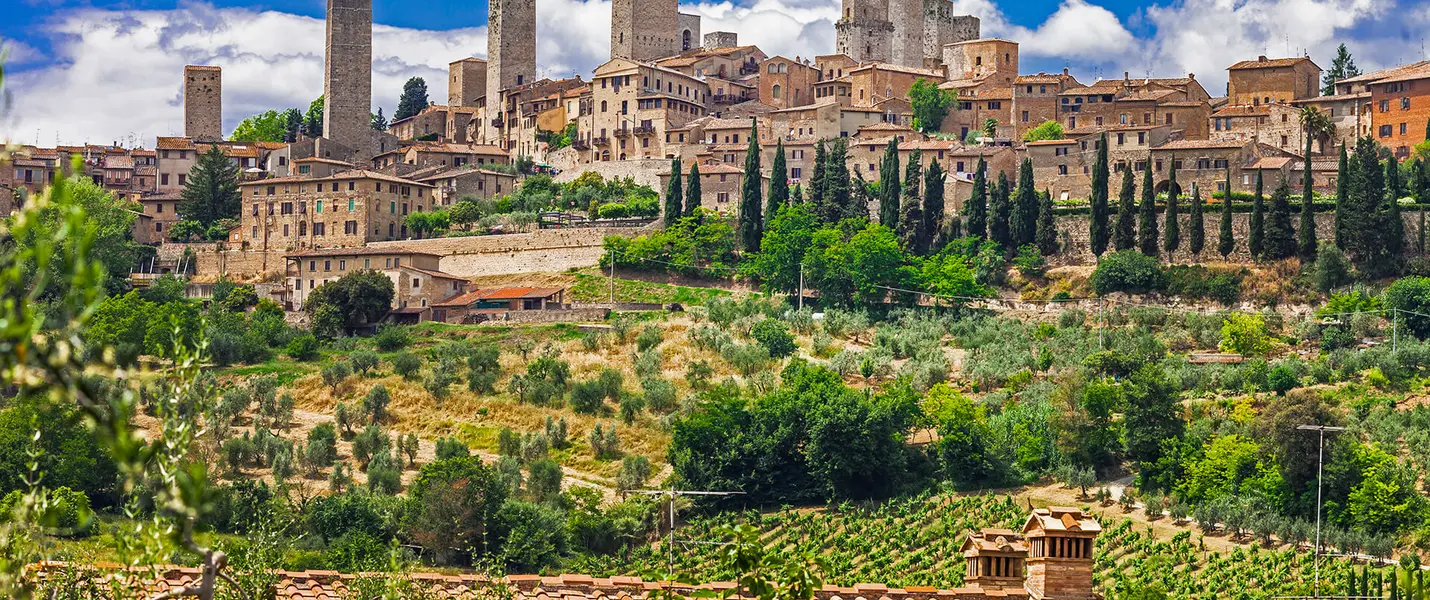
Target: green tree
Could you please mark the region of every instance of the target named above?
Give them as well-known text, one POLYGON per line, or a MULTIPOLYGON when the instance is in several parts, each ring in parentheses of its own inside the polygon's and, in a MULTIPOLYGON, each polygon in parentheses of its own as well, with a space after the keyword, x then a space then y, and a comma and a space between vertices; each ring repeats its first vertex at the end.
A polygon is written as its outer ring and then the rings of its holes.
POLYGON ((1012 243, 1015 247, 1033 243, 1036 235, 1036 225, 1038 209, 1032 163, 1031 159, 1025 158, 1020 167, 1016 191, 1014 192, 1009 220, 1009 226, 1012 243))
POLYGON ((825 186, 824 179, 828 154, 825 143, 822 139, 816 142, 814 165, 809 184, 809 196, 808 200, 812 207, 815 214, 823 218, 826 213, 825 205, 825 186))
POLYGON ((1296 244, 1295 233, 1292 228, 1289 202, 1290 190, 1284 177, 1280 184, 1272 194, 1269 218, 1265 220, 1262 238, 1264 258, 1271 260, 1280 260, 1296 255, 1296 244))
POLYGON ((323 135, 325 114, 325 97, 321 95, 311 103, 304 117, 304 134, 310 137, 320 137, 323 135))
POLYGON ((1350 180, 1350 166, 1346 147, 1344 143, 1340 147, 1334 213, 1334 242, 1337 247, 1344 251, 1348 250, 1345 229, 1347 225, 1349 216, 1347 209, 1349 205, 1348 192, 1350 180))
POLYGON ((824 216, 827 222, 838 222, 848 218, 868 218, 867 205, 856 206, 847 159, 847 142, 845 138, 837 138, 831 143, 826 160, 825 170, 822 180, 825 205, 827 212, 824 216))
POLYGON ((786 152, 783 146, 783 141, 781 137, 777 142, 777 147, 774 155, 769 188, 764 215, 764 225, 767 229, 770 222, 774 217, 780 207, 788 205, 790 196, 789 179, 786 156, 786 152))
POLYGON ((1315 259, 1318 243, 1315 227, 1314 210, 1314 200, 1311 155, 1312 150, 1310 136, 1308 136, 1303 161, 1303 170, 1302 189, 1298 235, 1298 253, 1304 263, 1308 263, 1315 259))
POLYGON ((1096 158, 1093 166, 1090 199, 1089 237, 1091 249, 1094 255, 1099 258, 1107 250, 1109 239, 1109 183, 1108 140, 1105 131, 1097 140, 1096 158))
POLYGON ((686 217, 694 216, 696 212, 702 205, 701 176, 698 167, 698 162, 692 162, 685 184, 685 198, 684 213, 686 217))
POLYGON ((1137 209, 1134 174, 1132 168, 1128 168, 1123 171, 1124 175, 1120 190, 1114 240, 1114 246, 1117 251, 1133 249, 1137 247, 1137 236, 1135 216, 1137 209))
POLYGON ((1054 213, 1054 207, 1050 192, 1046 190, 1038 194, 1039 202, 1039 208, 1036 229, 1035 242, 1040 253, 1045 256, 1050 256, 1056 254, 1058 250, 1058 235, 1054 213))
POLYGON ((1164 219, 1165 227, 1163 241, 1163 248, 1167 253, 1169 262, 1173 262, 1176 250, 1180 247, 1179 190, 1176 180, 1175 158, 1173 157, 1171 166, 1167 200, 1164 219))
POLYGON ((898 222, 900 215, 900 196, 902 192, 899 179, 899 170, 898 139, 896 135, 890 138, 885 150, 879 173, 879 197, 880 203, 879 222, 887 226, 893 226, 898 222))
POLYGON ((1263 177, 1262 170, 1257 169, 1256 173, 1255 188, 1252 211, 1249 223, 1248 250, 1254 260, 1261 260, 1265 253, 1265 218, 1263 177))
POLYGON ((941 131, 942 122, 954 105, 957 98, 956 93, 950 90, 941 89, 937 83, 920 77, 913 84, 908 95, 913 114, 913 127, 924 134, 941 131))
POLYGON ((1149 154, 1143 175, 1143 188, 1141 192, 1141 200, 1139 204, 1138 243, 1139 250, 1145 255, 1153 257, 1159 257, 1160 253, 1158 249, 1159 233, 1155 202, 1154 182, 1152 168, 1152 159, 1149 154))
POLYGON ((185 219, 196 221, 206 227, 218 220, 235 218, 239 215, 241 195, 238 185, 239 170, 236 164, 225 155, 217 144, 201 155, 189 174, 178 209, 185 219))
POLYGON ((295 108, 290 108, 283 113, 285 125, 283 142, 292 143, 297 141, 299 136, 304 133, 304 117, 302 112, 295 108))
POLYGON ((964 209, 967 235, 979 239, 985 238, 988 233, 988 186, 985 160, 980 156, 974 173, 971 196, 964 209))
POLYGON ((889 294, 888 287, 903 286, 913 270, 904 264, 904 254, 894 230, 878 225, 868 225, 851 235, 833 227, 820 230, 815 233, 805 261, 807 282, 829 301, 844 305, 864 305, 883 301, 889 294))
POLYGON ((489 532, 509 492, 494 469, 483 464, 481 458, 468 456, 434 461, 423 466, 410 488, 406 508, 403 512, 404 526, 413 541, 434 552, 439 562, 449 563, 463 552, 473 551, 484 555, 489 548, 489 532))
POLYGON ((742 250, 751 253, 758 251, 762 234, 764 218, 761 213, 763 204, 761 180, 762 174, 757 124, 756 119, 752 118, 742 184, 738 221, 739 236, 742 250))
POLYGON ((921 204, 919 184, 922 176, 921 165, 921 155, 916 149, 911 155, 907 164, 902 189, 904 197, 901 203, 901 214, 897 229, 900 240, 906 252, 916 256, 924 255, 927 247, 924 229, 926 224, 921 204))
POLYGON ((998 245, 1002 251, 1008 251, 1014 248, 1013 239, 1010 235, 1010 214, 1008 180, 1005 172, 1000 171, 998 179, 991 192, 989 206, 989 239, 998 245))
POLYGON ((1204 205, 1198 186, 1194 183, 1192 189, 1192 196, 1190 200, 1189 241, 1189 250, 1196 261, 1200 261, 1200 255, 1205 246, 1204 205))
POLYGON ((371 116, 371 127, 374 131, 385 132, 389 127, 389 123, 383 113, 383 109, 378 107, 377 112, 371 116))
POLYGON ((1023 140, 1027 142, 1064 139, 1064 130, 1062 125, 1058 121, 1048 120, 1029 130, 1024 135, 1023 140))
POLYGON ((1232 224, 1232 203, 1233 195, 1231 183, 1230 169, 1227 167, 1225 178, 1225 191, 1221 208, 1221 215, 1219 227, 1219 237, 1218 252, 1225 261, 1234 250, 1235 246, 1232 224))
MULTIPOLYGON (((1126 387, 1127 400, 1123 418, 1127 458, 1139 465, 1139 471, 1144 472, 1148 471, 1161 460, 1167 441, 1180 439, 1184 430, 1184 420, 1177 387, 1168 380, 1163 369, 1155 363, 1150 363, 1135 371, 1126 387)), ((1140 481, 1139 486, 1146 492, 1146 481, 1140 481)))
POLYGON ((421 77, 411 77, 405 83, 395 112, 393 116, 395 122, 415 116, 430 105, 425 79, 421 77))
POLYGON ((317 314, 326 306, 330 306, 345 319, 345 324, 349 326, 365 325, 378 322, 391 308, 395 292, 391 279, 377 271, 369 270, 360 270, 348 274, 336 280, 323 283, 310 292, 302 308, 311 314, 317 314))
POLYGON ((1405 245, 1404 222, 1400 212, 1399 199, 1406 195, 1401 171, 1396 158, 1392 155, 1385 160, 1385 193, 1382 201, 1377 206, 1378 224, 1377 228, 1381 242, 1382 253, 1385 257, 1384 272, 1394 271, 1401 259, 1405 245))
POLYGON ((1322 87, 1321 96, 1335 95, 1335 82, 1345 79, 1362 75, 1345 44, 1343 43, 1338 46, 1336 55, 1333 59, 1330 69, 1326 70, 1322 76, 1322 87))
POLYGON ((928 247, 934 249, 946 241, 944 234, 945 208, 945 173, 937 160, 930 162, 929 167, 925 170, 923 192, 923 213, 925 224, 923 229, 928 247))
POLYGON ((676 220, 683 216, 682 205, 683 196, 682 189, 682 179, 681 162, 679 158, 671 158, 671 169, 665 192, 665 198, 663 210, 664 214, 664 225, 668 228, 674 226, 676 220))
POLYGON ((806 204, 798 204, 780 208, 772 218, 762 240, 760 253, 750 260, 751 270, 762 280, 768 290, 789 293, 798 291, 801 265, 811 244, 813 235, 819 224, 817 219, 806 204))
POLYGON ((229 136, 229 140, 234 141, 257 142, 281 142, 285 141, 286 125, 286 115, 274 110, 270 110, 246 118, 236 126, 229 136))

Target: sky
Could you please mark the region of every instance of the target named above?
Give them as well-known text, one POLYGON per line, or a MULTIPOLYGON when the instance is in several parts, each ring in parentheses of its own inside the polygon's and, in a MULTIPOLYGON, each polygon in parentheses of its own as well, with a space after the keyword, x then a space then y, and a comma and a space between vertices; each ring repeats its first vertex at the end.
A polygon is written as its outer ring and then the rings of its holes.
MULTIPOLYGON (((232 0, 0 0, 0 42, 7 50, 5 81, 9 107, 0 117, 0 138, 19 143, 57 144, 104 143, 153 147, 155 136, 182 135, 182 73, 185 63, 223 66, 223 121, 226 133, 245 117, 270 109, 304 108, 322 92, 325 0, 252 1, 232 0)), ((983 35, 1020 41, 1022 73, 1068 69, 1086 84, 1101 78, 1195 75, 1213 96, 1224 94, 1227 65, 1264 54, 1271 57, 1309 55, 1323 68, 1329 67, 1337 45, 1345 42, 1364 71, 1423 59, 1430 22, 1430 2, 1418 0, 1162 0, 1150 3, 1114 0, 952 0, 954 13, 980 16, 983 35)), ((461 57, 486 55, 486 0, 374 0, 374 105, 390 115, 408 77, 425 77, 432 101, 445 102, 446 64, 461 57)), ((833 52, 841 0, 684 0, 681 11, 703 15, 702 31, 732 31, 771 55, 809 57, 833 52)), ((608 56, 610 0, 537 0, 537 75, 551 77, 588 76, 608 56)))

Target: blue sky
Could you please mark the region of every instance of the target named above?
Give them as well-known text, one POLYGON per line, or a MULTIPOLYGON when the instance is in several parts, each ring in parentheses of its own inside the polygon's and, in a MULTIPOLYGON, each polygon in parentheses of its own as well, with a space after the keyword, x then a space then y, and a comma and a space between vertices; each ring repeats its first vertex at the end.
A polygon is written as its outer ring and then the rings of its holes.
MULTIPOLYGON (((255 1, 247 0, 0 0, 0 37, 10 48, 7 85, 15 100, 8 115, 0 116, 0 136, 30 143, 121 141, 152 146, 154 136, 177 134, 182 127, 181 78, 183 64, 215 64, 224 68, 224 125, 229 129, 246 116, 265 110, 304 106, 321 92, 324 0, 255 1)), ((1069 69, 1084 83, 1100 77, 1183 76, 1193 72, 1213 96, 1224 92, 1227 65, 1262 54, 1277 56, 1308 54, 1325 68, 1337 43, 1348 42, 1363 68, 1382 67, 1423 58, 1422 32, 1430 32, 1430 1, 1414 0, 952 0, 954 13, 980 16, 984 35, 1020 41, 1023 73, 1069 69)), ((433 101, 445 100, 445 65, 454 59, 485 55, 485 0, 374 0, 374 106, 391 112, 404 80, 412 76, 426 77, 433 101)), ((832 52, 840 0, 684 0, 681 11, 701 14, 704 31, 732 31, 771 54, 806 57, 832 52)), ((586 75, 608 55, 610 0, 538 0, 537 60, 540 76, 586 75)))

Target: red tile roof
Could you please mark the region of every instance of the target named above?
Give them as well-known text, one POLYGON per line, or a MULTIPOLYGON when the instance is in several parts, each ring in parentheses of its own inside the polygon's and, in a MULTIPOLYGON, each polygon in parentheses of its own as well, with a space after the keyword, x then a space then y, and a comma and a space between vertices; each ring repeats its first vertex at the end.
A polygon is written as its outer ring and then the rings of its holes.
POLYGON ((1227 70, 1257 69, 1268 68, 1281 68, 1294 66, 1302 61, 1309 62, 1314 66, 1314 64, 1309 57, 1299 57, 1272 59, 1268 59, 1264 56, 1257 59, 1241 61, 1228 67, 1227 70))

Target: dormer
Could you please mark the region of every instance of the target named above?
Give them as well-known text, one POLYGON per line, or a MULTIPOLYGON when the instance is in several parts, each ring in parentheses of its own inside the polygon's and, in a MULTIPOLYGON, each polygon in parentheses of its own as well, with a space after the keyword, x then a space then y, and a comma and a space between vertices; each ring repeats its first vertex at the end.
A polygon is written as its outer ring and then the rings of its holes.
POLYGON ((1034 600, 1049 598, 1070 599, 1094 599, 1092 571, 1095 539, 1101 533, 1101 526, 1095 518, 1079 509, 1055 506, 1035 510, 1025 523, 1021 532, 1028 546, 1026 589, 1034 600))
POLYGON ((995 528, 986 528, 979 531, 970 531, 961 549, 966 559, 965 585, 985 589, 1019 589, 1023 587, 1026 570, 1026 560, 1029 550, 1026 540, 1020 533, 1011 530, 995 528))

